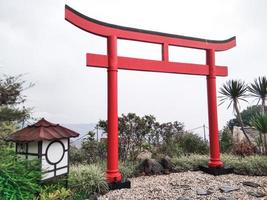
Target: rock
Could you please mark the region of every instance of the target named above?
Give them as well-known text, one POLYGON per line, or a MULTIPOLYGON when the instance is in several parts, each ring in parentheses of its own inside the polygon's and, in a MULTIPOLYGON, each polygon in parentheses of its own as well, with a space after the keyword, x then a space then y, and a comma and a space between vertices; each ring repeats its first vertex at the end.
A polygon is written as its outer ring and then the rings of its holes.
POLYGON ((260 186, 259 184, 249 181, 246 181, 242 183, 244 184, 242 185, 256 188, 260 186))
POLYGON ((239 188, 230 186, 223 186, 219 188, 221 192, 227 193, 230 192, 239 190, 239 188))
POLYGON ((150 151, 146 150, 142 151, 142 152, 138 154, 137 159, 137 160, 142 161, 146 159, 151 159, 152 155, 152 153, 150 151))
POLYGON ((173 171, 173 165, 171 161, 171 158, 168 156, 163 157, 165 158, 161 158, 159 162, 162 166, 164 170, 164 173, 167 172, 166 174, 171 173, 169 172, 173 171))
POLYGON ((192 200, 190 198, 186 197, 180 197, 176 200, 192 200))
POLYGON ((201 189, 197 189, 196 193, 198 194, 196 195, 207 195, 212 194, 212 192, 208 190, 201 189))
POLYGON ((250 195, 258 198, 266 196, 266 193, 261 192, 257 191, 257 192, 250 191, 246 193, 250 195))
POLYGON ((159 162, 158 162, 154 159, 146 159, 142 161, 138 167, 139 174, 144 172, 147 175, 149 175, 162 174, 163 168, 159 162))
POLYGON ((98 198, 98 197, 97 193, 95 193, 91 195, 90 194, 89 199, 86 200, 97 200, 98 198))

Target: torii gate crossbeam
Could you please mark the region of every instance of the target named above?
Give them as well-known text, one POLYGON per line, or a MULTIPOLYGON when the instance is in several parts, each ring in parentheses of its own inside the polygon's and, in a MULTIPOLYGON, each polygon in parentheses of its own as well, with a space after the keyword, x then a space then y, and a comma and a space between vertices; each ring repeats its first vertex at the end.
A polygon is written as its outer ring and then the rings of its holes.
POLYGON ((223 167, 223 163, 220 159, 220 152, 218 130, 217 107, 216 84, 216 76, 227 76, 228 72, 227 67, 215 65, 215 52, 228 50, 236 45, 236 41, 235 37, 222 41, 202 39, 177 35, 125 27, 106 23, 88 17, 78 12, 66 5, 65 8, 65 19, 74 25, 88 32, 107 38, 107 55, 102 55, 87 53, 87 66, 91 66, 103 68, 107 68, 108 78, 108 134, 107 167, 106 176, 109 183, 121 181, 121 175, 118 166, 118 104, 117 77, 118 69, 157 72, 183 74, 200 75, 208 77, 207 78, 208 111, 209 123, 210 149, 210 159, 208 165, 211 168, 219 168, 223 167), (117 39, 122 39, 159 44, 162 46, 162 60, 152 60, 135 58, 123 57, 117 55, 117 39), (173 62, 169 62, 169 54, 168 50, 170 45, 189 48, 206 50, 206 64, 183 63, 173 62))

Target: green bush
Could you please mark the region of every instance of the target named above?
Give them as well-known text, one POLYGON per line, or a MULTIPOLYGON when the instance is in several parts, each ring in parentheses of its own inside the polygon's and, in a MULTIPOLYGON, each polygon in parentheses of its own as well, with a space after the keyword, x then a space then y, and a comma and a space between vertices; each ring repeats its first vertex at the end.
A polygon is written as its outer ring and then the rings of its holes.
POLYGON ((69 155, 70 163, 75 164, 81 163, 85 162, 85 155, 82 149, 78 149, 78 148, 74 146, 70 146, 69 155))
POLYGON ((177 157, 182 155, 183 154, 183 150, 179 143, 175 141, 170 141, 169 143, 165 143, 161 145, 159 149, 157 149, 157 151, 153 153, 153 157, 157 158, 158 160, 160 157, 164 157, 164 155, 168 155, 170 157, 177 157))
POLYGON ((177 142, 178 142, 184 153, 192 153, 203 154, 207 154, 209 150, 207 142, 206 142, 199 136, 195 134, 191 133, 186 133, 182 135, 177 142))
POLYGON ((1 200, 23 200, 28 199, 30 200, 35 198, 36 194, 40 191, 40 187, 38 183, 41 177, 40 166, 39 161, 34 160, 30 161, 17 158, 13 150, 1 149, 0 152, 0 197, 1 200))
POLYGON ((70 167, 70 171, 69 178, 70 187, 76 192, 79 192, 84 193, 88 196, 94 192, 99 193, 104 193, 108 191, 108 186, 103 172, 99 166, 91 164, 92 165, 74 165, 70 167))
POLYGON ((132 163, 128 162, 123 162, 125 163, 120 163, 120 167, 119 168, 122 175, 122 181, 127 180, 125 179, 130 178, 134 176, 135 169, 136 165, 131 162, 132 163))

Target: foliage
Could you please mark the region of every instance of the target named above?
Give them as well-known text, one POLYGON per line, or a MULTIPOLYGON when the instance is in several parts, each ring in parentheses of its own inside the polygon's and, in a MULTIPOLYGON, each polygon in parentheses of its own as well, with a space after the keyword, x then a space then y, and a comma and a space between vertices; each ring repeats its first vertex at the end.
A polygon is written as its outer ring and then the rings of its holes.
POLYGON ((220 144, 221 152, 224 153, 228 153, 232 150, 233 142, 232 134, 229 128, 228 127, 224 127, 222 131, 220 131, 220 144))
POLYGON ((23 124, 26 120, 30 118, 30 109, 19 105, 22 105, 26 100, 24 95, 22 94, 24 90, 29 88, 33 86, 33 83, 28 83, 21 79, 23 75, 13 76, 2 75, 0 78, 0 146, 8 144, 4 140, 4 138, 14 131, 18 126, 21 122, 23 124))
POLYGON ((85 155, 82 149, 78 149, 78 148, 74 146, 70 146, 69 155, 70 163, 74 164, 83 163, 85 160, 85 155))
POLYGON ((57 184, 52 184, 48 185, 44 185, 41 190, 40 195, 40 200, 68 200, 71 195, 71 190, 61 186, 57 184))
POLYGON ((101 160, 105 160, 106 158, 106 143, 105 141, 101 141, 99 142, 95 140, 95 134, 93 131, 89 131, 88 134, 88 136, 83 140, 82 145, 81 152, 84 159, 87 163, 94 163, 101 160))
POLYGON ((4 149, 0 149, 0 161, 1 159, 0 166, 0 199, 7 200, 17 200, 34 199, 36 194, 40 188, 38 183, 41 178, 39 161, 34 160, 30 161, 17 158, 14 152, 10 150, 4 149))
POLYGON ((208 152, 208 146, 207 142, 206 142, 199 136, 195 134, 191 133, 186 133, 182 135, 177 142, 179 142, 178 143, 182 149, 184 153, 190 153, 207 154, 208 152))
POLYGON ((21 104, 25 102, 25 97, 22 93, 24 90, 29 88, 33 86, 33 85, 34 84, 30 83, 25 82, 27 81, 21 80, 22 76, 23 75, 13 76, 2 75, 0 78, 0 107, 1 105, 0 114, 0 122, 9 121, 18 121, 20 122, 26 118, 29 117, 29 110, 24 108, 20 109, 16 106, 21 104))
POLYGON ((122 181, 128 179, 126 178, 130 178, 134 176, 134 172, 136 167, 136 164, 128 162, 123 162, 125 163, 120 163, 120 164, 119 168, 122 175, 122 181))
POLYGON ((260 133, 260 134, 263 134, 264 138, 260 135, 261 144, 263 139, 264 142, 265 153, 267 156, 267 143, 266 141, 267 137, 266 139, 267 131, 267 113, 264 114, 259 114, 254 116, 254 118, 252 118, 251 122, 252 126, 256 128, 260 133))
POLYGON ((251 125, 261 132, 262 133, 267 134, 267 113, 263 114, 259 114, 254 116, 256 117, 252 118, 251 123, 251 125))
POLYGON ((84 192, 75 192, 77 193, 72 193, 72 196, 69 198, 72 200, 83 200, 88 199, 88 195, 84 192))
POLYGON ((153 156, 157 158, 162 157, 164 156, 162 155, 167 155, 171 157, 181 156, 184 153, 182 148, 178 142, 176 141, 171 141, 168 143, 163 143, 153 154, 153 156), (159 157, 157 156, 160 155, 159 157))
POLYGON ((69 178, 70 187, 76 192, 86 193, 87 197, 91 194, 95 192, 100 193, 104 193, 108 191, 108 186, 103 172, 99 166, 90 164, 92 165, 73 165, 70 167, 70 171, 69 178))
MULTIPOLYGON (((261 111, 261 107, 257 105, 252 105, 254 106, 250 106, 245 109, 240 113, 241 115, 241 117, 245 126, 250 126, 251 124, 251 119, 261 111)), ((230 120, 229 121, 227 124, 228 128, 229 127, 232 131, 234 126, 239 126, 239 127, 241 126, 237 119, 238 118, 234 118, 230 120)), ((267 113, 267 108, 266 111, 267 113)))
MULTIPOLYGON (((142 117, 138 116, 134 113, 129 113, 126 115, 122 114, 119 118, 119 153, 121 161, 131 160, 135 160, 136 156, 144 149, 149 149, 158 147, 162 145, 168 146, 184 132, 184 126, 182 123, 175 121, 176 122, 161 123, 157 122, 155 117, 152 115, 146 115, 142 117)), ((98 125, 106 134, 107 130, 107 121, 100 120, 98 125)))

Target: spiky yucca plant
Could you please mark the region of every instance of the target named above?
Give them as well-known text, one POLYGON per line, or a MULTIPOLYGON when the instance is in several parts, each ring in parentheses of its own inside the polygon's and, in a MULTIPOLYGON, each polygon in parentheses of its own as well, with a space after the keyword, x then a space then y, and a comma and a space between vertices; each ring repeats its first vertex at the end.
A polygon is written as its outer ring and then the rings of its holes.
POLYGON ((261 101, 262 112, 264 115, 265 109, 265 102, 267 98, 267 80, 265 76, 261 77, 258 77, 258 79, 256 79, 255 78, 254 83, 251 83, 248 88, 249 91, 251 96, 256 98, 258 99, 258 103, 257 104, 261 101))
POLYGON ((266 139, 267 131, 267 113, 263 114, 259 114, 253 117, 251 122, 252 126, 256 128, 259 132, 263 134, 264 137, 263 138, 264 144, 265 154, 267 154, 267 143, 266 139))
POLYGON ((219 93, 223 95, 221 96, 219 96, 221 104, 227 101, 227 100, 230 101, 230 102, 227 108, 228 108, 232 105, 233 105, 233 109, 237 117, 237 119, 241 126, 241 128, 248 142, 251 144, 251 142, 244 128, 244 124, 240 113, 239 106, 239 100, 248 102, 247 101, 245 98, 247 97, 247 86, 244 81, 238 80, 229 80, 221 87, 219 93))

